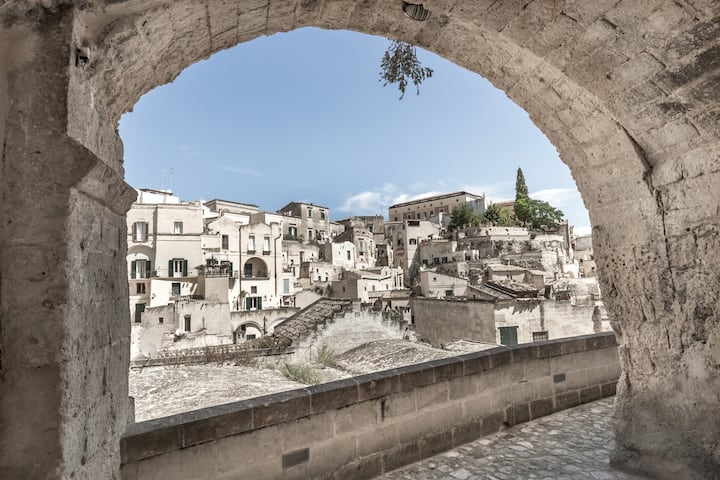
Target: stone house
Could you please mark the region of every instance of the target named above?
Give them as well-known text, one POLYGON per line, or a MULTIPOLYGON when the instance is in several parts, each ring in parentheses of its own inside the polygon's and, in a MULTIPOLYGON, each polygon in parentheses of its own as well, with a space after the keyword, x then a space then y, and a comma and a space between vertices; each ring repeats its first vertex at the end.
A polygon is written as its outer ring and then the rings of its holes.
POLYGON ((239 281, 232 287, 231 298, 235 310, 260 310, 270 308, 279 308, 283 303, 283 297, 292 295, 292 274, 284 271, 282 264, 282 234, 281 225, 275 222, 268 224, 258 221, 250 224, 239 226, 239 281))
POLYGON ((485 196, 472 194, 464 191, 433 196, 407 202, 395 204, 389 207, 389 217, 390 221, 414 220, 428 220, 431 218, 443 213, 448 214, 457 207, 464 204, 469 204, 473 210, 480 214, 485 212, 485 196))
POLYGON ((300 269, 300 279, 308 279, 309 284, 312 285, 321 284, 326 285, 334 281, 341 279, 343 274, 344 268, 327 262, 302 262, 300 269))
POLYGON ((371 268, 375 266, 376 262, 376 252, 374 236, 373 232, 364 226, 350 225, 346 225, 344 232, 335 237, 334 242, 351 242, 355 247, 355 263, 353 268, 360 269, 371 268))
POLYGON ((395 290, 399 290, 404 289, 402 268, 389 266, 373 268, 344 272, 341 279, 331 282, 331 298, 337 298, 358 299, 364 303, 370 303, 372 298, 376 298, 384 293, 389 293, 395 290))
POLYGON ((419 274, 419 287, 420 295, 432 298, 447 298, 461 296, 465 295, 469 280, 429 270, 421 270, 419 274))
POLYGON ((203 263, 200 245, 203 232, 202 207, 198 202, 191 203, 181 202, 179 198, 168 192, 149 190, 139 190, 136 202, 132 204, 126 218, 128 233, 127 238, 128 252, 126 256, 132 321, 138 323, 146 306, 155 305, 164 298, 191 295, 195 292, 196 282, 200 267, 203 263), (165 282, 151 282, 154 278, 165 282))
POLYGON ((319 260, 347 269, 352 269, 356 268, 356 245, 350 241, 335 241, 331 242, 327 242, 319 246, 319 260))
POLYGON ((314 242, 321 242, 330 238, 331 228, 330 229, 329 210, 327 207, 318 206, 310 203, 291 202, 276 211, 285 218, 283 225, 283 234, 285 238, 291 240, 295 239, 300 240, 305 243, 314 242))
POLYGON ((420 267, 420 262, 418 250, 420 242, 423 240, 439 236, 441 228, 437 225, 425 220, 405 220, 401 222, 387 222, 385 230, 389 245, 390 243, 393 247, 393 266, 402 267, 406 286, 410 286, 414 280, 420 267))

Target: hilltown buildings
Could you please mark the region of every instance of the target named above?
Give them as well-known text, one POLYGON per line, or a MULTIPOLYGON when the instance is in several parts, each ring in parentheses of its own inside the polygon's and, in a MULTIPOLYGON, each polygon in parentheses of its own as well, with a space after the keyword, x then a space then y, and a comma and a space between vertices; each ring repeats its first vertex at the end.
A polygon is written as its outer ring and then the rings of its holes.
MULTIPOLYGON (((272 325, 288 315, 271 313, 307 305, 298 295, 302 293, 359 300, 369 304, 383 298, 381 305, 407 313, 410 294, 431 299, 465 298, 474 301, 497 301, 498 294, 506 302, 531 292, 565 297, 569 290, 554 284, 555 279, 576 278, 580 272, 566 224, 558 233, 531 232, 524 228, 483 226, 466 228, 447 235, 441 224, 442 214, 449 214, 451 207, 466 203, 484 209, 484 197, 461 192, 393 206, 391 212, 411 206, 417 211, 412 218, 386 222, 379 216, 357 216, 330 223, 329 208, 293 201, 274 213, 260 211, 256 205, 216 199, 205 202, 184 202, 167 191, 139 190, 137 200, 128 214, 128 266, 132 322, 170 332, 192 333, 201 330, 238 341, 269 332, 272 325)), ((589 260, 591 245, 583 237, 575 242, 589 260)), ((422 325, 423 313, 415 316, 422 325)))

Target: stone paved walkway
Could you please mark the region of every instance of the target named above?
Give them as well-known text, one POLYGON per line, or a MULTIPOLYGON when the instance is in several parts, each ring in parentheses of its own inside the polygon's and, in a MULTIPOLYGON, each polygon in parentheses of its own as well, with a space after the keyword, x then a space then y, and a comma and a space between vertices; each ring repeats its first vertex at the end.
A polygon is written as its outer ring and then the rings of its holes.
POLYGON ((385 474, 376 478, 387 480, 523 480, 527 479, 550 480, 633 480, 643 478, 612 469, 609 465, 609 456, 614 447, 611 420, 614 409, 614 398, 609 398, 553 414, 480 439, 439 455, 385 474))

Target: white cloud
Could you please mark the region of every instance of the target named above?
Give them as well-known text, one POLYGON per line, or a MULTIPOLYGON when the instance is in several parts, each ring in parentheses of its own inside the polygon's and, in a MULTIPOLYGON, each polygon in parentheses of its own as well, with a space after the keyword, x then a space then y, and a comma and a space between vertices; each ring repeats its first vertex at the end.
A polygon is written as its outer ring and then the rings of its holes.
POLYGON ((343 212, 349 212, 353 214, 375 214, 386 215, 389 206, 393 204, 405 202, 436 195, 440 193, 436 191, 428 191, 416 194, 410 193, 398 193, 398 187, 391 183, 385 183, 381 187, 352 195, 346 198, 344 203, 337 210, 343 212))
POLYGON ((384 211, 387 207, 387 195, 379 191, 365 191, 349 197, 345 201, 343 205, 336 209, 343 212, 351 212, 355 214, 374 214, 379 213, 384 215, 384 211))
POLYGON ((513 181, 505 181, 492 184, 468 184, 461 187, 461 190, 478 195, 485 195, 488 200, 492 202, 500 202, 514 199, 515 195, 513 181))
POLYGON ((431 197, 437 195, 439 195, 443 192, 433 191, 427 191, 422 193, 416 194, 412 194, 404 193, 395 197, 392 201, 392 204, 402 203, 417 200, 424 198, 431 197))
POLYGON ((228 172, 251 176, 256 177, 262 177, 263 174, 255 170, 247 168, 239 167, 228 166, 224 166, 223 169, 228 172))
POLYGON ((579 203, 582 205, 582 200, 578 191, 574 188, 552 188, 538 191, 530 194, 530 197, 536 199, 545 201, 549 203, 553 206, 561 209, 565 207, 579 203))
MULTIPOLYGON (((395 185, 391 183, 386 183, 375 189, 362 192, 347 197, 344 204, 336 209, 343 212, 350 212, 354 214, 386 214, 389 206, 394 204, 407 202, 442 194, 448 193, 448 190, 435 190, 429 189, 420 193, 413 193, 414 188, 427 185, 422 182, 417 182, 409 187, 410 192, 403 192, 395 185)), ((480 195, 485 194, 486 198, 492 203, 513 200, 515 196, 515 181, 504 181, 491 184, 468 184, 462 185, 457 189, 480 195)), ((563 209, 571 206, 582 205, 582 200, 576 188, 552 188, 537 191, 530 194, 532 198, 546 201, 557 208, 563 209)))
POLYGON ((578 236, 582 236, 589 235, 592 233, 592 227, 590 226, 575 226, 573 230, 574 235, 578 236))

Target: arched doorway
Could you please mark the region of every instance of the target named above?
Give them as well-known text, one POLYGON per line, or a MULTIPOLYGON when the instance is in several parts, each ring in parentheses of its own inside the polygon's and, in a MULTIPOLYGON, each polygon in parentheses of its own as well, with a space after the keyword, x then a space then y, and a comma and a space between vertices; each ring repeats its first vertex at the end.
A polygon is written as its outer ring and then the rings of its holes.
POLYGON ((34 477, 55 470, 65 476, 113 477, 119 463, 118 442, 128 418, 126 369, 129 362, 124 215, 135 195, 123 182, 122 147, 116 132, 117 121, 145 91, 171 80, 185 67, 222 49, 256 37, 306 26, 353 30, 411 41, 489 79, 524 109, 555 146, 573 173, 590 213, 602 284, 616 326, 624 371, 618 395, 617 461, 661 475, 701 475, 718 470, 717 443, 720 433, 715 417, 720 385, 717 318, 718 282, 718 174, 717 29, 720 7, 714 3, 638 2, 470 2, 466 4, 432 0, 424 4, 433 14, 426 22, 413 22, 402 14, 401 2, 359 1, 279 1, 237 2, 209 1, 84 2, 81 8, 68 3, 25 0, 1 6, 0 112, 2 224, 0 235, 2 298, 0 425, 5 433, 0 461, 10 476, 34 477))

